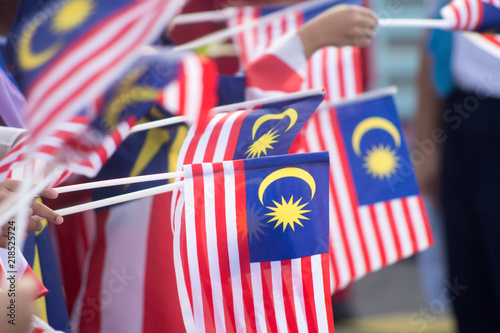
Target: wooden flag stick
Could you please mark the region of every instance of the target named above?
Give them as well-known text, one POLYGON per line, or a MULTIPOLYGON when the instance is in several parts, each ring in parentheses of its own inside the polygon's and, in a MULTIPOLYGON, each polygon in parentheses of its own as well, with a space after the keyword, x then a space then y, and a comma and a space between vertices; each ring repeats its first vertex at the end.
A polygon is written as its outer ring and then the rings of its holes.
POLYGON ((171 172, 169 173, 160 173, 140 176, 120 178, 100 181, 71 185, 59 187, 54 189, 59 193, 65 193, 84 190, 94 189, 106 187, 122 185, 138 183, 161 180, 172 179, 183 176, 184 172, 171 172))
POLYGON ((82 204, 69 207, 57 210, 56 209, 56 213, 62 216, 65 216, 89 210, 126 202, 137 199, 173 191, 182 187, 183 185, 183 181, 175 183, 164 185, 142 190, 117 196, 104 199, 82 204))

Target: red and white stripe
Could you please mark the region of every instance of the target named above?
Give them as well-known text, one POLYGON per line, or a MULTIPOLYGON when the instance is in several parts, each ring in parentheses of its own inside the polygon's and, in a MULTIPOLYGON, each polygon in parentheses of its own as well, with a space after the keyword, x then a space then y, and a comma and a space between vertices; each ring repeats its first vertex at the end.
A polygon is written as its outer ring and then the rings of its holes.
POLYGON ((217 105, 217 70, 214 61, 200 55, 193 53, 188 53, 182 59, 178 79, 173 81, 166 86, 161 93, 158 102, 161 105, 168 111, 177 116, 183 115, 188 116, 192 123, 196 124, 200 118, 204 120, 209 110, 217 105))
POLYGON ((182 4, 182 1, 145 0, 132 2, 127 6, 111 15, 83 35, 60 54, 56 60, 45 69, 30 86, 27 96, 27 114, 31 133, 34 140, 50 132, 56 124, 82 109, 100 96, 103 91, 127 68, 138 55, 138 46, 149 42, 156 37, 175 14, 182 4))
POLYGON ((413 196, 365 206, 359 206, 347 155, 335 110, 323 110, 315 113, 304 130, 305 139, 305 148, 307 152, 329 151, 331 160, 330 177, 330 246, 332 287, 333 291, 341 289, 353 281, 365 275, 429 247, 432 243, 432 236, 421 196, 413 196))
MULTIPOLYGON (((14 274, 17 279, 24 277, 28 277, 33 280, 36 286, 35 293, 35 298, 41 297, 47 294, 48 291, 36 275, 32 270, 22 253, 16 248, 14 257, 7 248, 0 248, 0 284, 4 285, 4 279, 8 278, 14 274)), ((11 283, 11 279, 6 286, 10 286, 11 283)))
POLYGON ((192 317, 186 329, 191 332, 333 332, 333 321, 331 316, 327 254, 291 260, 257 263, 250 263, 248 240, 237 232, 241 227, 237 223, 247 223, 244 215, 246 204, 245 181, 243 160, 219 163, 185 166, 186 175, 185 182, 185 224, 180 228, 186 242, 182 256, 183 262, 187 267, 186 283, 189 291, 189 299, 184 300, 192 310, 192 317))
POLYGON ((500 0, 454 0, 441 9, 440 13, 444 20, 450 21, 456 30, 470 30, 472 31, 477 30, 482 23, 484 15, 484 3, 500 8, 500 0))
MULTIPOLYGON (((317 51, 309 60, 305 69, 301 70, 291 66, 299 74, 305 78, 301 89, 325 88, 327 93, 327 100, 334 101, 346 97, 351 97, 362 92, 362 80, 360 50, 354 47, 346 47, 340 48, 328 47, 317 51)), ((264 54, 273 51, 270 45, 275 45, 280 38, 289 32, 297 30, 304 22, 304 16, 302 12, 286 15, 268 25, 260 26, 254 29, 250 29, 236 36, 234 42, 240 53, 242 67, 246 68, 264 54)), ((237 14, 228 13, 228 25, 232 26, 246 23, 260 16, 260 9, 256 7, 244 7, 237 9, 230 9, 237 14)), ((286 61, 290 57, 297 56, 291 52, 284 52, 277 55, 287 63, 299 63, 293 59, 286 61)))

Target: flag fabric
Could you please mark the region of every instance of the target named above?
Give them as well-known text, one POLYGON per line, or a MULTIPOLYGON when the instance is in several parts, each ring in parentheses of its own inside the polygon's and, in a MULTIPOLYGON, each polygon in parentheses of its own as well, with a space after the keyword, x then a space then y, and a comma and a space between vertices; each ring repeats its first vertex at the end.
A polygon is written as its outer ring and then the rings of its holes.
MULTIPOLYGON (((287 15, 269 24, 259 26, 254 29, 249 29, 235 37, 233 41, 239 51, 241 66, 246 70, 248 90, 247 96, 254 98, 264 95, 275 94, 279 91, 286 92, 296 91, 303 89, 324 88, 327 93, 326 101, 336 101, 341 98, 350 97, 362 92, 362 78, 360 49, 355 47, 329 47, 323 48, 314 53, 308 61, 301 60, 299 54, 301 47, 291 52, 288 48, 298 41, 291 41, 292 45, 281 42, 281 45, 276 45, 283 36, 297 30, 301 25, 332 6, 342 4, 360 5, 361 1, 333 1, 322 2, 320 6, 304 12, 301 11, 287 15)), ((228 26, 240 25, 283 8, 284 7, 245 7, 228 9, 228 26)))
POLYGON ((398 118, 392 95, 379 97, 350 103, 333 110, 324 109, 317 112, 304 129, 306 151, 329 151, 331 158, 330 181, 330 246, 332 289, 335 291, 343 288, 353 281, 371 272, 429 247, 433 241, 422 198, 419 193, 407 147, 404 140, 400 122, 398 118))
POLYGON ((71 329, 69 321, 69 317, 59 267, 52 242, 49 228, 45 219, 42 230, 38 232, 30 232, 28 238, 25 243, 23 253, 37 277, 41 280, 48 290, 48 293, 36 301, 37 306, 39 310, 38 316, 55 329, 69 333, 71 329))
MULTIPOLYGON (((213 162, 287 154, 295 138, 309 118, 323 99, 323 95, 314 95, 310 97, 264 105, 260 108, 250 111, 239 111, 223 114, 217 114, 209 118, 203 126, 191 128, 182 146, 179 155, 177 170, 181 170, 183 165, 188 164, 206 162, 213 162)), ((187 330, 193 327, 193 299, 188 278, 189 270, 187 263, 186 232, 184 224, 184 192, 174 191, 171 210, 174 235, 174 259, 176 279, 183 319, 187 330)))
MULTIPOLYGON (((34 272, 21 252, 17 248, 14 253, 15 259, 14 261, 12 258, 13 253, 9 249, 5 248, 0 248, 0 281, 4 281, 4 279, 9 279, 14 276, 16 279, 24 277, 30 277, 34 282, 36 286, 35 291, 35 297, 39 298, 47 294, 48 292, 47 288, 43 284, 34 272)), ((11 280, 7 280, 8 282, 8 286, 10 286, 11 280)))
MULTIPOLYGON (((179 305, 171 300, 176 300, 177 294, 172 260, 168 260, 172 252, 172 230, 169 222, 170 214, 171 192, 142 199, 98 210, 95 217, 95 238, 89 241, 89 249, 83 269, 80 289, 73 304, 71 319, 72 327, 79 332, 157 332, 166 329, 176 331, 184 329, 179 305)), ((93 180, 99 180, 164 172, 175 171, 178 153, 187 132, 187 125, 181 124, 134 133, 127 138, 93 180)), ((165 184, 165 181, 126 185, 91 191, 93 200, 135 191, 153 186, 165 184)), ((154 107, 140 122, 152 121, 172 116, 160 107, 154 107)), ((60 254, 66 263, 65 254, 60 254)))
POLYGON ((109 2, 98 0, 72 0, 61 3, 46 1, 34 3, 27 1, 21 3, 9 37, 9 54, 15 77, 27 99, 26 115, 30 138, 26 140, 24 149, 14 150, 7 161, 3 161, 0 176, 6 178, 5 164, 14 164, 20 158, 25 158, 33 152, 55 156, 59 149, 57 145, 81 133, 96 115, 92 107, 97 100, 123 72, 127 70, 139 56, 139 46, 153 41, 181 6, 183 1, 172 1, 150 0, 136 1, 124 0, 109 2))
POLYGON ((161 92, 157 103, 175 116, 188 116, 192 123, 196 124, 199 119, 205 119, 209 110, 217 105, 217 96, 218 74, 216 65, 214 60, 195 53, 186 53, 181 60, 178 77, 166 86, 161 92))
POLYGON ((185 204, 188 278, 191 295, 188 305, 193 311, 193 321, 186 326, 187 331, 206 332, 248 331, 271 332, 334 332, 329 288, 328 251, 328 177, 329 159, 327 153, 288 155, 242 160, 188 165, 184 166, 185 176, 185 204))
POLYGON ((443 19, 448 21, 453 25, 453 29, 460 30, 468 30, 482 32, 500 32, 500 2, 497 0, 453 0, 441 9, 440 13, 443 19))
MULTIPOLYGON (((92 111, 87 110, 57 125, 57 129, 50 136, 41 138, 37 143, 36 152, 31 156, 50 165, 55 159, 64 164, 67 170, 61 178, 56 181, 61 182, 73 173, 83 174, 89 177, 95 176, 105 162, 114 152, 130 131, 132 126, 153 106, 162 88, 169 82, 177 77, 177 71, 179 56, 169 57, 148 48, 142 48, 144 53, 114 85, 96 102, 92 111), (89 118, 88 113, 98 114, 91 123, 87 124, 89 118)), ((5 158, 0 161, 0 176, 5 177, 16 168, 22 167, 29 152, 32 138, 28 136, 8 153, 5 158)))

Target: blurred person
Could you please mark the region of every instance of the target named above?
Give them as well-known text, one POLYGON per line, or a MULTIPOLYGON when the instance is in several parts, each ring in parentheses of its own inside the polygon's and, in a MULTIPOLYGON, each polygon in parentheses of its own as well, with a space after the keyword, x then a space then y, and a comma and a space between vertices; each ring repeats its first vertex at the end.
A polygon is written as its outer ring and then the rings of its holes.
POLYGON ((418 111, 416 121, 417 140, 430 142, 434 147, 416 167, 422 191, 427 193, 435 205, 441 205, 444 216, 445 237, 448 260, 448 277, 440 296, 441 300, 452 304, 460 333, 477 332, 500 332, 500 251, 500 223, 498 217, 500 213, 500 174, 497 169, 500 159, 500 60, 482 49, 460 32, 448 33, 433 30, 429 38, 428 49, 423 58, 421 76, 421 106, 418 111))

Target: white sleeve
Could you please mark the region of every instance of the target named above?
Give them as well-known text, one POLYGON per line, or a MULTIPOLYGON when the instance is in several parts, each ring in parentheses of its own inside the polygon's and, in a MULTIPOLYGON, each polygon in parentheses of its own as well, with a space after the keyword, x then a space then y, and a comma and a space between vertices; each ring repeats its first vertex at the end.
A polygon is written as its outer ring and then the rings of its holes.
POLYGON ((10 127, 0 126, 0 158, 3 158, 8 152, 11 148, 14 143, 19 136, 26 131, 25 129, 10 127))

